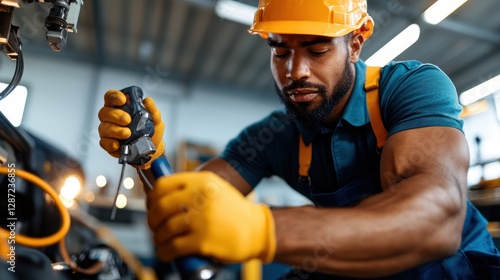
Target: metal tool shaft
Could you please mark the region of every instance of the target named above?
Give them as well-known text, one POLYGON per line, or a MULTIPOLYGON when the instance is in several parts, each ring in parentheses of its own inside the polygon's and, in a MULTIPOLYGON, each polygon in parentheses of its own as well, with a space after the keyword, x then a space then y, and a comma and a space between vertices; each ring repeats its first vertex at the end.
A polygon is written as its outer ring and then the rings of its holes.
POLYGON ((113 220, 115 219, 117 207, 117 200, 119 195, 120 189, 122 182, 126 165, 126 163, 122 163, 122 167, 120 175, 116 192, 114 198, 113 202, 111 215, 110 219, 113 220))

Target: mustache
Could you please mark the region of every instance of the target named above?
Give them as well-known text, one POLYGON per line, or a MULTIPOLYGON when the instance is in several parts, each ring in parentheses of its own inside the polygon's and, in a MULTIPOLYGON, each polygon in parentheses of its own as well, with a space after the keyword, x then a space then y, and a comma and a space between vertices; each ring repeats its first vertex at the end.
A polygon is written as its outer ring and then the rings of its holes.
POLYGON ((325 94, 327 90, 325 86, 318 84, 311 83, 303 80, 298 80, 300 81, 294 81, 289 85, 283 87, 282 90, 282 92, 285 96, 290 91, 301 88, 316 88, 321 94, 325 94))

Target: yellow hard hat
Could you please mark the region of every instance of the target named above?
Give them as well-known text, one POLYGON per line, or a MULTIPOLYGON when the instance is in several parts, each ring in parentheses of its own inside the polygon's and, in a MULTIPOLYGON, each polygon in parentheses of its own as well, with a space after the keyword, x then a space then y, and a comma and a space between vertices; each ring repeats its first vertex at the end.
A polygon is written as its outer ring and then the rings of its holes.
POLYGON ((268 36, 268 33, 287 34, 294 34, 315 35, 333 37, 339 37, 347 34, 353 31, 358 31, 364 25, 362 30, 365 40, 369 38, 373 32, 374 21, 367 13, 367 0, 259 0, 258 10, 255 12, 254 21, 249 30, 250 34, 260 34, 265 40, 268 36))

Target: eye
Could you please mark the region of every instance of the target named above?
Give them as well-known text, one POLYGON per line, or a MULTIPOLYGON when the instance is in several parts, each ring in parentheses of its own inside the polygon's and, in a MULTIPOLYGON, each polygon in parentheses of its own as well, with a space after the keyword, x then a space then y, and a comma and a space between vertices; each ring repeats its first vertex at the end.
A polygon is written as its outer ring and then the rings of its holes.
POLYGON ((286 57, 289 53, 289 50, 285 48, 273 47, 275 48, 271 48, 272 52, 273 55, 278 58, 286 57))
POLYGON ((330 49, 324 47, 322 48, 313 48, 309 49, 309 52, 314 55, 319 56, 320 56, 328 52, 329 50, 330 49))

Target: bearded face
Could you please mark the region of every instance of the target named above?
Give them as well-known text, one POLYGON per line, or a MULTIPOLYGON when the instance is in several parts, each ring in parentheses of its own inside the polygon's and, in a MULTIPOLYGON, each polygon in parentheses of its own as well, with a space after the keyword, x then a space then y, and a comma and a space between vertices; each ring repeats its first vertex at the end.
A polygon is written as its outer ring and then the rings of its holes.
POLYGON ((311 83, 304 80, 294 81, 290 84, 280 89, 276 83, 275 84, 276 91, 280 99, 285 106, 288 114, 306 126, 316 126, 320 124, 331 115, 336 106, 340 103, 347 94, 354 81, 354 73, 350 66, 348 58, 346 57, 341 77, 333 88, 329 91, 326 86, 319 84, 311 83), (321 98, 321 102, 318 105, 313 102, 294 102, 289 93, 301 88, 313 88, 317 90, 321 98))

